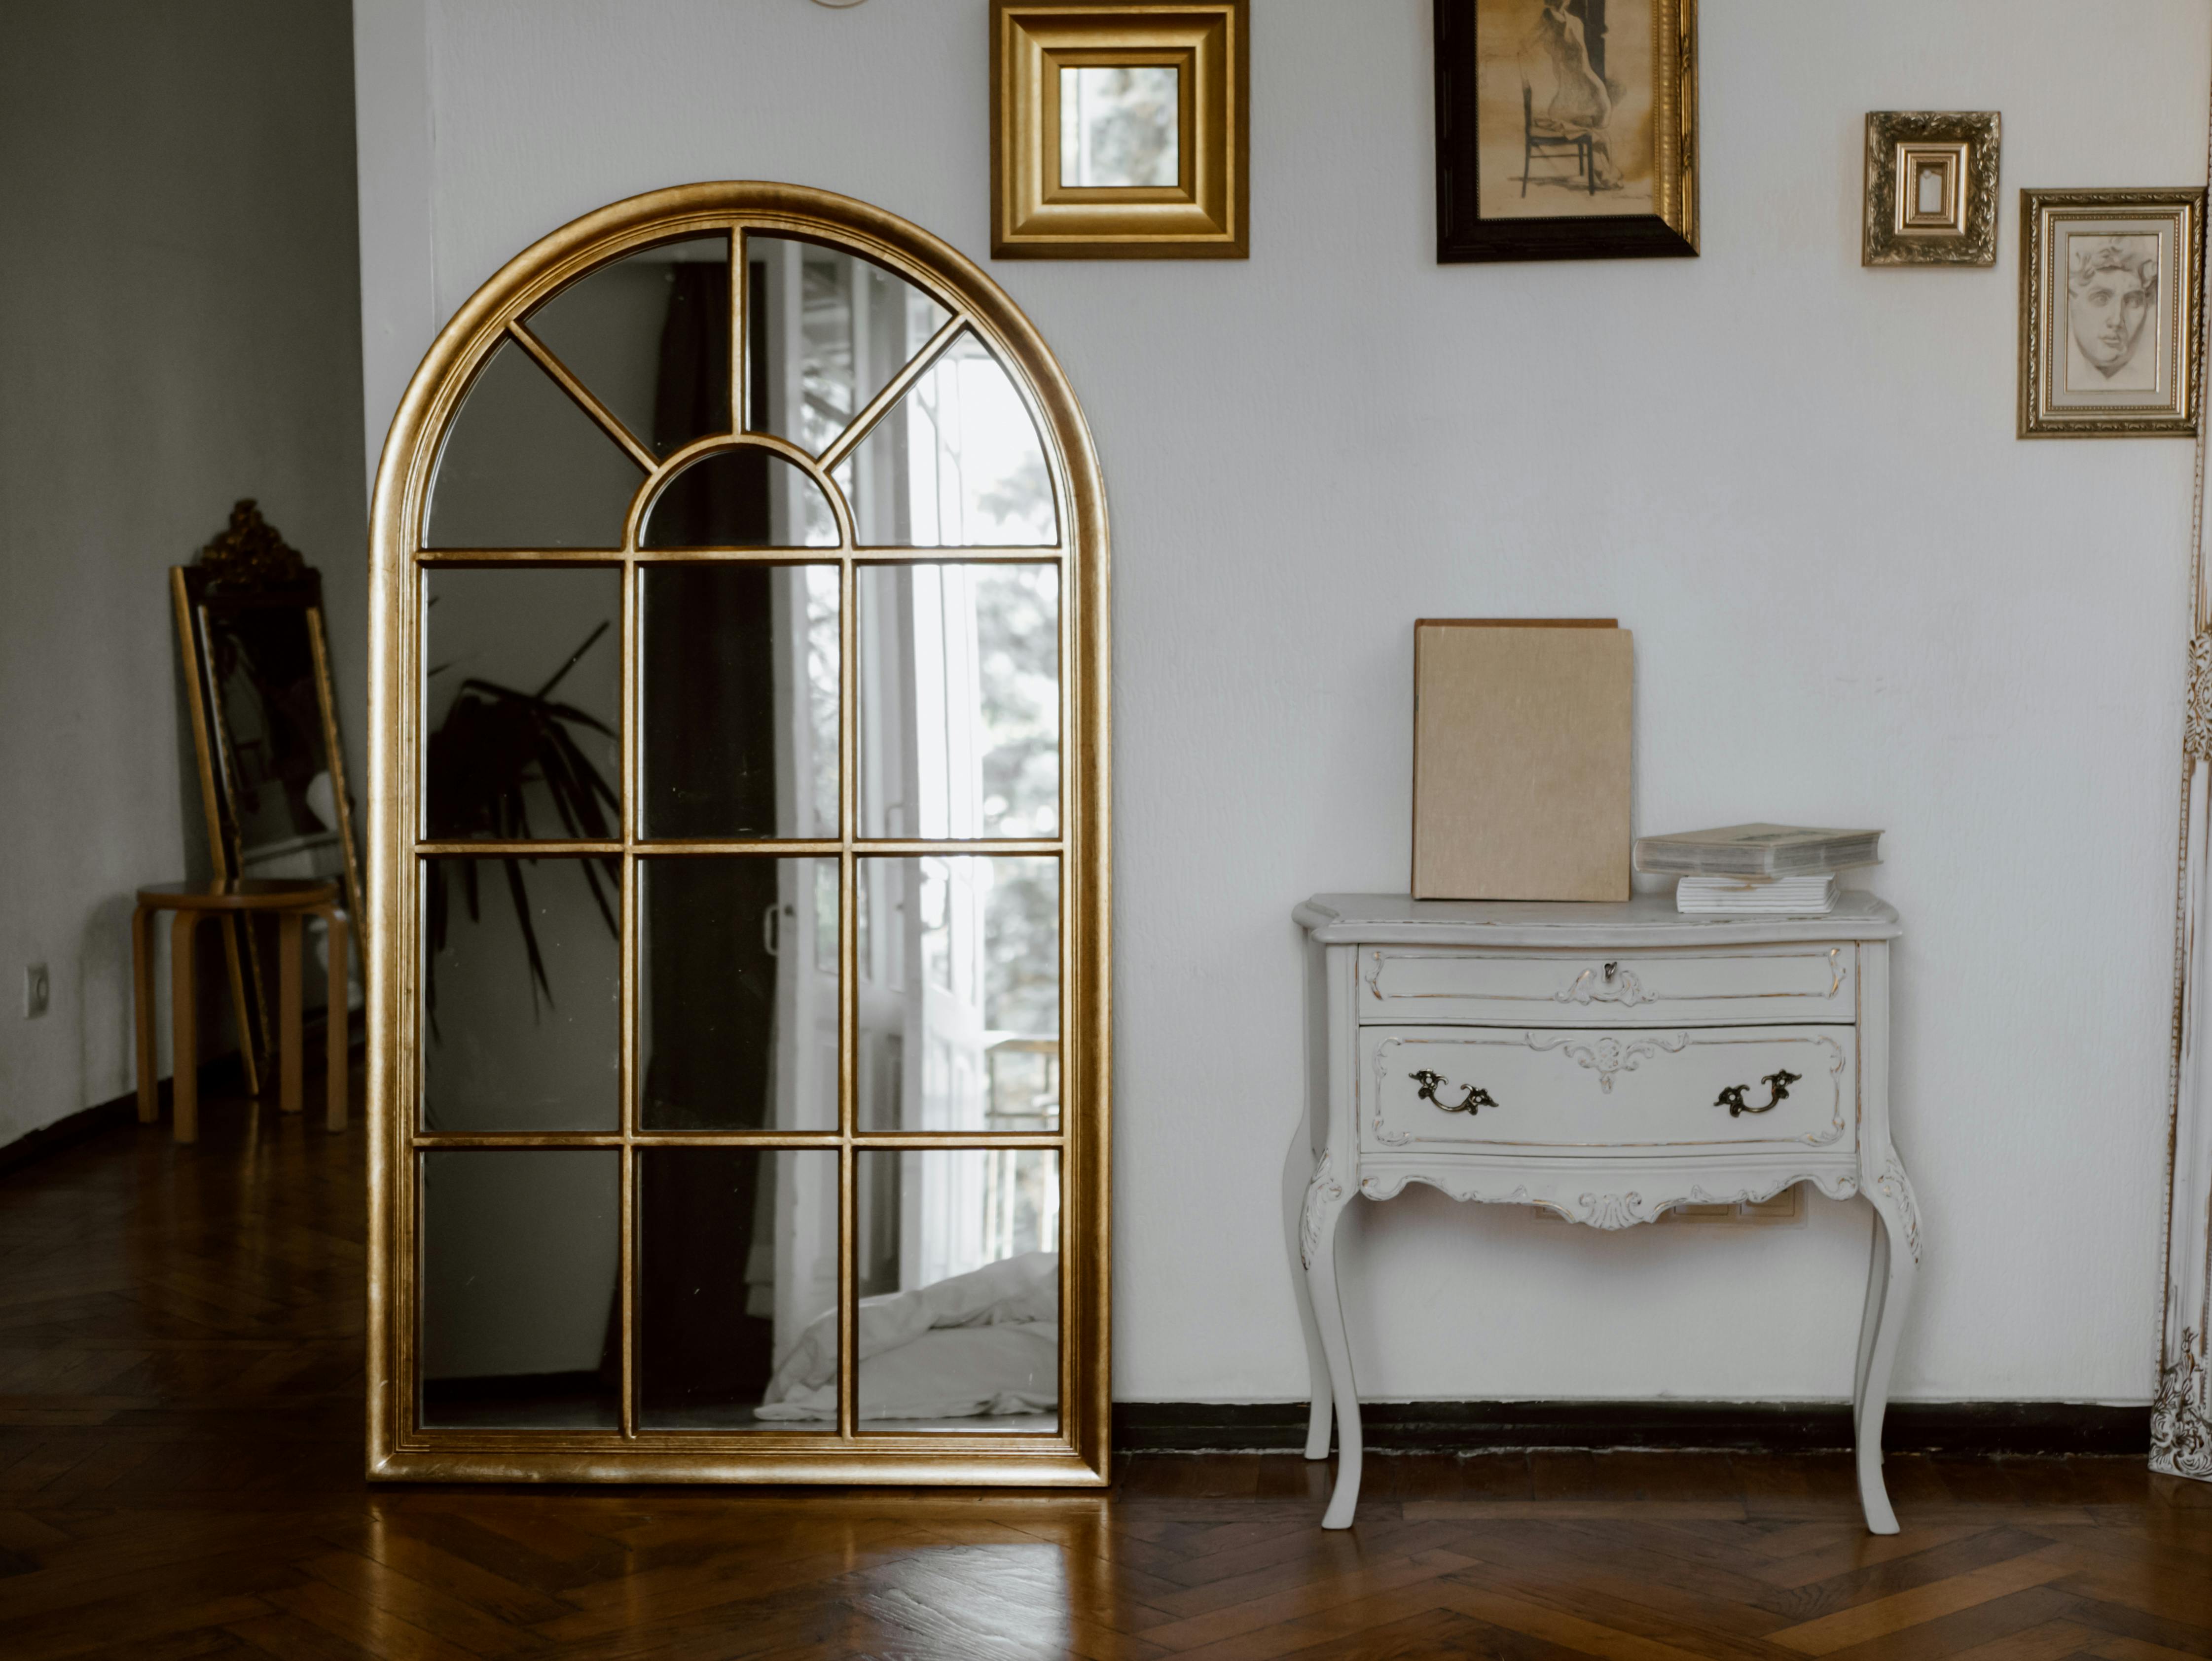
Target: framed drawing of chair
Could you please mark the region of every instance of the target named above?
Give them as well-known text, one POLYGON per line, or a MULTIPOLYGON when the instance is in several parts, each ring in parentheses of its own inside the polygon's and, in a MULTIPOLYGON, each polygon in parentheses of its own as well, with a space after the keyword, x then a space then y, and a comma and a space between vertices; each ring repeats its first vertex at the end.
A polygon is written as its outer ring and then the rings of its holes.
POLYGON ((1577 131, 1556 119, 1535 118, 1533 113, 1533 88, 1525 81, 1521 87, 1524 120, 1524 159, 1520 195, 1526 197, 1534 160, 1559 152, 1572 152, 1577 170, 1576 178, 1584 183, 1588 194, 1595 195, 1596 178, 1591 161, 1591 137, 1587 131, 1577 131))

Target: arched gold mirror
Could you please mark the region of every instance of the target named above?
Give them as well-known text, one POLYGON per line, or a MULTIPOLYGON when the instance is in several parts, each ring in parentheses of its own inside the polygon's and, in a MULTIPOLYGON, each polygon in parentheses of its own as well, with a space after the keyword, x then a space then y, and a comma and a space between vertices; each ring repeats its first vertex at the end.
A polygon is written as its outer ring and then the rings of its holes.
POLYGON ((445 327, 407 390, 382 456, 372 528, 370 1475, 382 1478, 1097 1483, 1108 1462, 1107 542, 1101 480, 1081 413, 1044 343, 994 283, 933 236, 864 204, 790 186, 715 183, 633 198, 567 226, 511 261, 445 327))

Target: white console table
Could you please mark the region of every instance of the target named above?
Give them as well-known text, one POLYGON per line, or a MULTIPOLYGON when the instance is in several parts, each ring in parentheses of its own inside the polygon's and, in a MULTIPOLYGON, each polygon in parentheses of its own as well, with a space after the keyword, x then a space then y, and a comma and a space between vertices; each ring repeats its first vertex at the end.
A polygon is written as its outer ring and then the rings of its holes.
POLYGON ((1305 1284, 1326 1366, 1315 1366, 1306 1457, 1327 1457, 1333 1405, 1340 1463, 1323 1527, 1351 1526, 1362 1473, 1360 1416, 1334 1256, 1336 1224, 1354 1194, 1384 1201, 1420 1181, 1461 1200, 1537 1206, 1602 1230, 1648 1223, 1676 1205, 1758 1201, 1804 1181, 1836 1198, 1863 1194, 1877 1214, 1853 1393, 1857 1480, 1869 1530, 1898 1531, 1881 1471, 1881 1433, 1892 1366, 1921 1254, 1917 1201, 1890 1134, 1888 1107, 1888 942, 1901 931, 1895 910, 1869 893, 1845 892, 1827 916, 1729 918, 1678 915, 1670 892, 1609 904, 1418 901, 1391 896, 1319 895, 1295 910, 1316 952, 1310 1013, 1316 1159, 1297 1231, 1305 1284))

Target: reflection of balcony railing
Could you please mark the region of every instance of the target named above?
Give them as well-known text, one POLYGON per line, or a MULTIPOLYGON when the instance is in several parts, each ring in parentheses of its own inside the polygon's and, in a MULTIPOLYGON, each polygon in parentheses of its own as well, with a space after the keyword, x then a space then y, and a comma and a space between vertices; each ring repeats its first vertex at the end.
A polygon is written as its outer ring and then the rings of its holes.
POLYGON ((986 1120, 988 1129, 1004 1131, 1048 1131, 1058 1129, 1061 1086, 1060 1042, 1057 1035, 1036 1036, 1000 1031, 985 1033, 985 1054, 988 1080, 986 1120))

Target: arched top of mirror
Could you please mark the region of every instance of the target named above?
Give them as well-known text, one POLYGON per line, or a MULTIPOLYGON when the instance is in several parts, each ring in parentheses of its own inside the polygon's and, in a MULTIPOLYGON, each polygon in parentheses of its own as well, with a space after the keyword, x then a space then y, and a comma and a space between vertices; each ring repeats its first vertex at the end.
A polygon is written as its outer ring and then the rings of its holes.
MULTIPOLYGON (((784 446, 828 471, 829 523, 845 519, 863 548, 1060 547, 1065 538, 1067 461, 1047 439, 1042 397, 1066 398, 1055 368, 1017 311, 977 272, 975 295, 947 292, 943 271, 844 224, 735 213, 653 228, 639 224, 596 257, 581 249, 542 281, 495 307, 480 293, 440 341, 476 355, 466 387, 451 399, 420 498, 421 547, 434 551, 623 550, 623 526, 666 547, 643 508, 672 488, 680 453, 722 435, 784 446), (742 250, 743 278, 733 277, 732 247, 742 250), (1025 365, 1052 370, 1042 386, 1025 365)), ((793 496, 820 520, 822 472, 793 496)), ((751 545, 830 546, 817 531, 751 545)), ((758 187, 696 186, 661 197, 758 187)), ((910 239, 924 234, 866 210, 910 239)), ((1085 434, 1084 473, 1096 480, 1085 434)))

